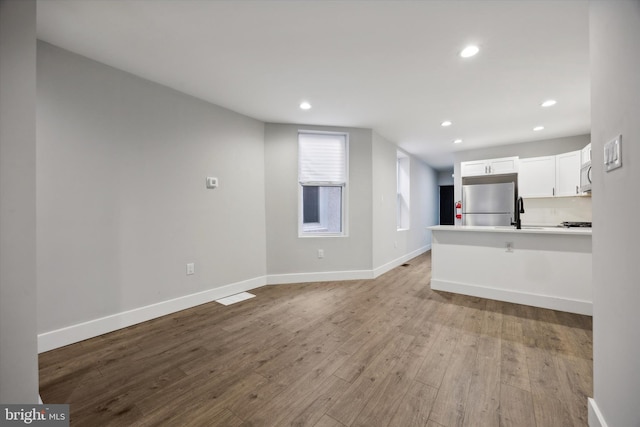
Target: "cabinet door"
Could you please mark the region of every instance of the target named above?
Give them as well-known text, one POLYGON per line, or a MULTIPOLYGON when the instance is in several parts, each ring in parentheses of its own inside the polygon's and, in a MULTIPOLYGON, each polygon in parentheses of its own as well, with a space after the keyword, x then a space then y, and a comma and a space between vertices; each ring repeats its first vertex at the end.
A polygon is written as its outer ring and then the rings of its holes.
POLYGON ((581 163, 584 164, 591 161, 591 143, 590 143, 582 149, 581 159, 581 163))
POLYGON ((488 172, 488 166, 486 160, 480 160, 476 161, 461 162, 461 176, 465 177, 466 176, 473 176, 486 175, 488 172))
POLYGON ((507 158, 493 159, 488 161, 489 165, 489 172, 492 174, 497 174, 518 173, 518 157, 509 157, 507 158))
POLYGON ((562 154, 556 156, 556 196, 574 196, 580 194, 579 188, 580 186, 581 150, 562 154))
POLYGON ((525 198, 548 197, 554 196, 554 190, 556 178, 556 156, 547 156, 543 157, 529 158, 520 159, 519 163, 518 182, 518 195, 525 198))

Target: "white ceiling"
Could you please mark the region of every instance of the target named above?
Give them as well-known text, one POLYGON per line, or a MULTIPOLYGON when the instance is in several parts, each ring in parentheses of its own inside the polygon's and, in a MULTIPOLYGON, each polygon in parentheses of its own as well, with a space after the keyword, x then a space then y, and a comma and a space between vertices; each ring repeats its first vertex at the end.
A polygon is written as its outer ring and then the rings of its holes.
POLYGON ((311 124, 370 128, 438 169, 445 169, 453 164, 452 151, 590 133, 590 109, 588 34, 588 0, 348 1, 325 0, 287 1, 137 0, 39 0, 38 5, 38 36, 42 40, 249 116, 267 122, 311 124), (461 59, 457 53, 468 43, 478 44, 482 50, 475 58, 461 59), (540 103, 549 97, 559 101, 555 107, 541 108, 540 103), (297 107, 305 99, 314 107, 306 112, 297 107), (439 124, 447 118, 454 124, 446 129, 439 124), (546 127, 542 132, 531 131, 538 124, 546 127), (464 139, 462 144, 451 143, 456 138, 464 139))

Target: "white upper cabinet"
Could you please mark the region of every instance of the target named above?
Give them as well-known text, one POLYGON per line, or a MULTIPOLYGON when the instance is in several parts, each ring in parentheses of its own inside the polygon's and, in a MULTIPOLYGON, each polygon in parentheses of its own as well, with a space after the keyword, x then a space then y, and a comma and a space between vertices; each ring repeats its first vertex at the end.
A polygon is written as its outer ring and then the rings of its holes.
POLYGON ((580 189, 580 170, 582 161, 581 160, 581 150, 562 154, 556 156, 556 187, 555 196, 573 196, 581 194, 580 189))
POLYGON ((572 196, 580 195, 580 171, 584 150, 580 150, 553 156, 549 156, 520 159, 520 163, 518 177, 518 194, 524 198, 572 196))
POLYGON ((529 158, 507 157, 503 158, 461 162, 461 177, 496 175, 518 173, 518 195, 525 198, 557 197, 581 195, 580 186, 580 170, 586 155, 590 160, 590 145, 584 149, 552 156, 548 156, 529 158))
POLYGON ((506 158, 495 159, 489 160, 489 170, 490 174, 501 174, 518 173, 518 157, 510 157, 506 158))
POLYGON ((518 195, 525 198, 548 197, 553 197, 556 184, 556 156, 546 156, 540 157, 519 159, 518 184, 518 195))
POLYGON ((475 161, 461 162, 461 176, 465 177, 466 176, 475 176, 484 175, 488 174, 487 164, 487 160, 478 160, 480 161, 475 161))
POLYGON ((514 173, 518 173, 518 157, 508 157, 506 158, 479 160, 475 161, 461 162, 461 177, 489 175, 496 175, 514 173))

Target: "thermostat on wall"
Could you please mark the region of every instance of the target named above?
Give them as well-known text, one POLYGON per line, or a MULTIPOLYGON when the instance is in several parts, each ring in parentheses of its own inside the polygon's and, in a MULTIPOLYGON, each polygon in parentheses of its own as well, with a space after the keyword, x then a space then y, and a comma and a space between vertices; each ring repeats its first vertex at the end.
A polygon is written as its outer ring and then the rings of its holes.
POLYGON ((206 187, 209 189, 214 189, 218 187, 218 178, 216 177, 207 177, 206 180, 206 187))

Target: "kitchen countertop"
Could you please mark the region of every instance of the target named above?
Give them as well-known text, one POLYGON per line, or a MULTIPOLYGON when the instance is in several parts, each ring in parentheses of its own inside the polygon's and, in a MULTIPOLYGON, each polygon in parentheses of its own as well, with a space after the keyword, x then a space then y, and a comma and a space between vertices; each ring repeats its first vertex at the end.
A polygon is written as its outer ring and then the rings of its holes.
POLYGON ((506 233, 531 234, 550 234, 573 235, 592 235, 592 229, 587 227, 576 227, 572 228, 545 226, 529 226, 523 225, 521 230, 519 230, 512 226, 460 226, 438 225, 436 226, 427 227, 427 229, 435 231, 477 232, 506 233))

